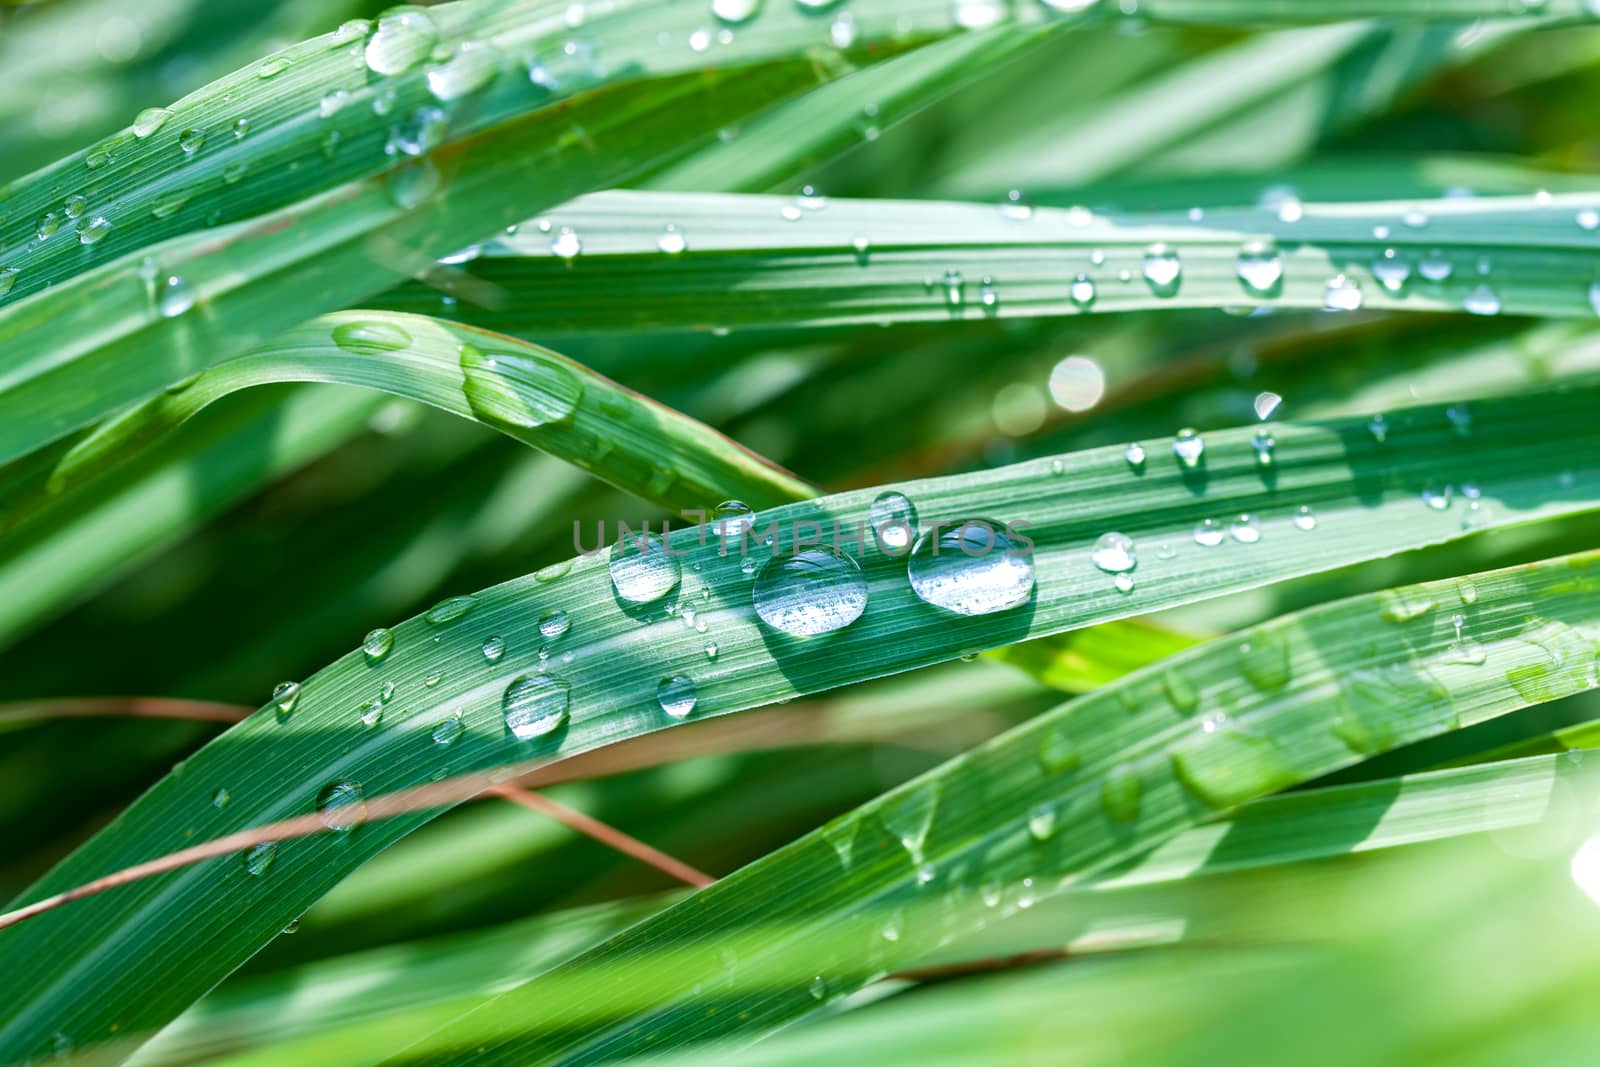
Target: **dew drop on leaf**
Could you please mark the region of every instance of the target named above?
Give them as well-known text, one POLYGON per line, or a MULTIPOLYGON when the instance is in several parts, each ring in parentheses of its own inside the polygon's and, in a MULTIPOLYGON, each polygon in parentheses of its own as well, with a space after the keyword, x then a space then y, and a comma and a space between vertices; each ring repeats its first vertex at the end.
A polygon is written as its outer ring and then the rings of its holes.
POLYGON ((1035 568, 1030 548, 1007 532, 1003 524, 975 517, 945 529, 924 533, 914 544, 907 571, 913 591, 926 603, 963 615, 983 615, 1015 608, 1029 600, 1035 585, 1035 568))
POLYGON ((565 724, 569 716, 570 684, 563 679, 542 673, 519 676, 507 686, 502 699, 502 713, 507 730, 518 740, 529 740, 551 734, 565 724))
POLYGON ((692 680, 682 675, 674 675, 661 680, 657 689, 657 701, 663 712, 673 719, 681 720, 687 718, 695 708, 697 701, 697 690, 692 680))
POLYGON ((767 626, 794 637, 809 638, 837 631, 856 621, 865 610, 869 588, 859 566, 852 557, 817 548, 806 548, 789 556, 771 558, 761 565, 752 587, 752 603, 757 614, 767 626))

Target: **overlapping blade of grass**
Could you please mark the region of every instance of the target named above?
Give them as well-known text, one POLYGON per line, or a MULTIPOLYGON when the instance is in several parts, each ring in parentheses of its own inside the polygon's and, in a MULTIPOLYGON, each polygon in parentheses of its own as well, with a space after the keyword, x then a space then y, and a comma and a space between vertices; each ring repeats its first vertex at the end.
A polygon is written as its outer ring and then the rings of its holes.
MULTIPOLYGON (((226 362, 100 426, 64 454, 35 489, 38 501, 92 478, 155 443, 216 399, 248 387, 286 381, 317 381, 360 386, 418 400, 484 424, 587 470, 625 491, 675 512, 688 508, 708 509, 730 495, 761 508, 813 496, 806 483, 766 462, 705 425, 631 391, 555 353, 509 338, 425 317, 353 310, 320 317, 284 333, 267 345, 226 362)), ((21 507, 18 489, 6 494, 21 507)))
MULTIPOLYGON (((941 611, 911 592, 904 560, 869 549, 863 556, 868 608, 854 624, 817 642, 764 629, 751 607, 751 577, 701 529, 672 535, 679 558, 672 603, 695 609, 694 618, 620 600, 603 557, 553 567, 399 624, 371 657, 356 651, 307 681, 285 716, 267 709, 220 736, 27 893, 31 901, 200 840, 310 811, 333 783, 349 779, 373 796, 448 773, 563 756, 673 724, 656 702, 661 681, 682 674, 695 686, 697 716, 725 713, 957 657, 968 652, 1193 601, 1461 536, 1469 531, 1591 509, 1600 495, 1593 389, 1576 389, 1448 410, 1422 408, 1389 414, 1376 437, 1365 419, 1275 428, 1272 448, 1257 447, 1250 429, 1207 434, 1202 462, 1186 468, 1166 440, 1144 442, 1146 462, 1131 467, 1121 447, 895 487, 912 501, 921 527, 978 516, 1029 524, 1037 583, 1028 602, 1008 612, 968 617, 941 611), (506 731, 500 703, 510 685, 542 664, 552 676, 542 698, 569 711, 563 727, 522 743, 506 731), (1096 540, 1112 529, 1133 536, 1139 556, 1132 589, 1124 592, 1090 561, 1096 540), (496 636, 504 650, 485 656, 484 644, 496 636), (1448 496, 1445 481, 1473 489, 1448 496)), ((419 813, 319 839, 290 841, 245 863, 234 857, 203 863, 96 897, 0 933, 10 1014, 0 1029, 0 1054, 25 1057, 59 1029, 86 1043, 163 1024, 258 948, 349 871, 427 818, 419 813)), ((861 490, 759 513, 758 530, 779 523, 773 548, 786 552, 800 535, 793 523, 862 522, 878 490, 861 490)), ((1212 670, 1272 681, 1286 668, 1285 645, 1267 643, 1212 670)), ((1515 665, 1535 665, 1528 650, 1515 665)))
MULTIPOLYGON (((1600 241, 1600 196, 1576 195, 1294 206, 1294 211, 1240 208, 1143 215, 938 202, 830 201, 770 197, 610 192, 580 199, 490 246, 472 266, 474 277, 509 294, 504 310, 478 310, 475 320, 520 332, 787 327, 964 320, 1192 307, 1392 309, 1593 318, 1600 295, 1590 264, 1600 241), (570 260, 555 253, 564 245, 541 230, 570 231, 582 240, 583 254, 570 260), (671 253, 661 251, 664 232, 672 236, 671 253)), ((415 287, 385 300, 400 309, 426 309, 435 298, 415 287)))
MULTIPOLYGON (((1015 922, 999 925, 1004 943, 984 942, 987 953, 1019 952, 1088 932, 1112 910, 1141 915, 1147 897, 1134 897, 1127 906, 1094 905, 1084 894, 1136 887, 1172 887, 1199 876, 1255 870, 1531 825, 1569 797, 1580 766, 1564 755, 1540 757, 1277 796, 1250 802, 1231 815, 1182 832, 1143 858, 1085 879, 1053 899, 1039 902, 1022 930, 1009 934, 1015 922)), ((137 1059, 143 1067, 190 1062, 209 1050, 236 1049, 221 1062, 259 1064, 338 1063, 335 1050, 370 1048, 362 1035, 381 1034, 379 1041, 392 1042, 398 1030, 391 1013, 467 1003, 507 984, 526 982, 574 953, 571 936, 595 930, 594 941, 623 929, 615 905, 557 913, 465 935, 335 959, 244 982, 202 1002, 161 1035, 137 1059), (386 978, 348 993, 352 978, 377 968, 386 978)), ((971 959, 974 945, 959 941, 918 962, 919 968, 971 959)), ((628 924, 656 912, 679 893, 626 909, 628 924)), ((1096 950, 1086 939, 1080 951, 1096 950)))
POLYGON ((1086 874, 1137 854, 1216 813, 1361 760, 1371 754, 1595 686, 1594 635, 1600 631, 1600 580, 1591 554, 1398 590, 1317 608, 1190 651, 1008 732, 707 888, 525 986, 500 997, 389 1062, 457 1063, 594 1062, 726 1038, 755 1039, 908 964, 964 933, 1035 904, 1086 874), (619 987, 617 969, 626 968, 632 979, 619 987))

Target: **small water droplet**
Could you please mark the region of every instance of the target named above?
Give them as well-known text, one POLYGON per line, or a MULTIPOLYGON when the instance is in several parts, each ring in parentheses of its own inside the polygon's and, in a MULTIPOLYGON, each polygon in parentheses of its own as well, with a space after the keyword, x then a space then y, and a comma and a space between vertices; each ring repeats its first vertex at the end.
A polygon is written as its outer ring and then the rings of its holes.
POLYGON ((113 226, 104 216, 93 216, 80 219, 75 228, 80 244, 86 246, 96 244, 109 234, 113 226))
POLYGON ((268 841, 257 845, 246 851, 243 855, 243 864, 248 874, 258 877, 265 875, 274 862, 277 848, 276 843, 268 841))
POLYGON ((1215 519, 1205 519, 1195 526, 1193 533, 1193 541, 1205 547, 1215 547, 1222 544, 1225 534, 1220 524, 1215 519))
POLYGON ((668 223, 656 241, 658 250, 667 255, 677 255, 683 253, 687 247, 686 239, 681 231, 675 225, 668 223))
POLYGON ((1283 259, 1276 246, 1270 242, 1251 242, 1242 246, 1236 258, 1235 267, 1236 274, 1247 290, 1256 295, 1271 295, 1283 278, 1283 259))
POLYGON ((1452 487, 1447 484, 1439 485, 1431 484, 1424 487, 1421 494, 1423 502, 1430 510, 1441 511, 1447 510, 1450 506, 1452 498, 1452 487))
POLYGON ((542 617, 539 623, 539 630, 542 636, 549 640, 553 640, 565 634, 570 628, 569 619, 566 613, 558 610, 549 613, 542 617))
POLYGON ((1277 411, 1283 399, 1280 395, 1270 391, 1264 391, 1257 394, 1253 401, 1253 409, 1259 420, 1266 421, 1277 411))
POLYGON ((1235 541, 1244 544, 1253 544, 1259 542, 1262 536, 1259 522, 1254 515, 1247 514, 1241 514, 1229 524, 1229 533, 1235 541))
POLYGON ((326 827, 340 833, 347 833, 366 819, 366 809, 363 790, 359 783, 346 779, 339 779, 328 784, 320 793, 317 800, 318 816, 326 827))
POLYGON ((621 534, 609 551, 609 572, 617 596, 627 602, 638 604, 649 603, 659 600, 679 584, 682 571, 676 557, 668 554, 665 542, 658 536, 646 532, 638 535, 621 534))
POLYGON ((15 284, 16 278, 20 272, 18 268, 0 268, 0 297, 3 297, 11 292, 15 284))
POLYGON ((1501 300, 1491 287, 1485 284, 1480 284, 1468 293, 1463 302, 1464 309, 1473 315, 1488 316, 1497 315, 1501 309, 1501 300))
POLYGON ((132 131, 136 138, 143 139, 149 137, 162 127, 173 114, 170 110, 160 107, 150 107, 139 112, 132 125, 132 131))
POLYGON ((368 660, 373 662, 383 659, 392 649, 394 642, 393 632, 385 628, 376 628, 368 633, 363 640, 362 647, 364 655, 368 660))
POLYGON ((1120 574, 1134 570, 1137 565, 1134 541, 1126 535, 1116 532, 1108 532, 1099 538, 1091 554, 1091 561, 1101 571, 1112 574, 1120 574))
POLYGON ((808 992, 812 999, 820 1002, 826 999, 828 992, 827 985, 823 977, 819 975, 813 978, 808 986, 808 992))
POLYGON ((437 603, 424 614, 425 621, 432 625, 443 625, 459 619, 473 611, 478 605, 477 597, 463 595, 448 598, 437 603))
POLYGON ((377 29, 368 40, 364 52, 365 64, 375 73, 387 76, 401 73, 413 67, 430 54, 438 42, 438 32, 430 16, 424 9, 410 5, 393 9, 379 18, 377 29))
POLYGON ((529 740, 550 734, 565 724, 568 718, 570 702, 570 684, 562 679, 541 673, 521 676, 510 682, 502 698, 503 717, 508 731, 518 740, 529 740))
POLYGON ((265 79, 270 79, 280 74, 292 64, 288 57, 278 56, 264 61, 257 71, 258 78, 265 79))
POLYGON ((221 810, 227 807, 231 802, 231 795, 229 791, 226 787, 219 787, 214 792, 212 798, 212 806, 218 810, 221 810))
POLYGON ((1448 280, 1453 272, 1453 263, 1439 251, 1434 249, 1418 263, 1418 273, 1425 279, 1431 282, 1438 283, 1448 280))
POLYGON ((908 576, 915 594, 926 603, 963 615, 982 615, 1011 609, 1026 602, 1034 591, 1035 575, 1031 542, 1025 544, 1006 531, 1005 525, 982 519, 969 519, 959 524, 923 534, 914 545, 908 567, 908 576))
POLYGON ((1294 526, 1303 531, 1309 531, 1315 529, 1317 525, 1317 519, 1312 509, 1308 506, 1302 505, 1297 510, 1292 519, 1294 526))
POLYGON ((493 663, 499 661, 504 654, 506 646, 504 639, 498 636, 490 636, 483 641, 481 651, 486 661, 493 663))
POLYGON ((1103 781, 1100 793, 1101 806, 1109 816, 1118 821, 1131 822, 1137 818, 1141 807, 1142 781, 1132 768, 1124 766, 1112 770, 1103 781))
POLYGON ((163 317, 171 318, 182 314, 194 306, 198 296, 192 285, 180 276, 170 275, 162 283, 157 302, 158 310, 163 317))
POLYGON ((1411 264, 1405 259, 1400 257, 1395 249, 1389 247, 1371 266, 1372 274, 1386 290, 1392 293, 1401 292, 1411 275, 1411 264))
POLYGON ((1147 247, 1142 260, 1142 273, 1153 292, 1161 296, 1169 296, 1175 293, 1181 278, 1181 263, 1178 253, 1167 244, 1158 242, 1147 247))
POLYGON ((393 323, 381 321, 346 321, 334 327, 330 335, 337 346, 349 352, 360 355, 374 355, 404 349, 411 345, 412 339, 406 331, 393 323))
POLYGON ((695 708, 697 701, 697 690, 692 680, 682 675, 675 675, 660 680, 657 691, 657 701, 663 712, 673 719, 681 720, 687 718, 695 708))
POLYGON ((1097 295, 1096 286, 1087 274, 1079 273, 1069 288, 1069 296, 1074 305, 1081 309, 1087 309, 1093 305, 1097 295))
POLYGON ((1261 427, 1254 432, 1251 441, 1259 465, 1264 467, 1272 465, 1274 458, 1273 452, 1276 444, 1275 438, 1269 428, 1261 427))
POLYGON ((461 43, 444 63, 428 66, 426 80, 430 92, 436 99, 446 102, 457 100, 482 90, 498 76, 500 67, 497 52, 490 46, 475 40, 461 43))
POLYGON ((757 614, 768 626, 795 637, 813 637, 833 632, 854 623, 865 610, 868 594, 867 582, 856 561, 848 555, 836 555, 821 549, 807 548, 787 557, 773 557, 761 566, 752 588, 752 600, 757 614))
POLYGON ((1588 231, 1592 231, 1600 227, 1600 212, 1593 208, 1584 208, 1579 210, 1576 216, 1576 220, 1580 228, 1588 231))
POLYGON ((1172 444, 1172 451, 1184 468, 1195 469, 1203 459, 1205 446, 1202 438, 1193 428, 1184 428, 1177 431, 1172 444))
POLYGON ((449 116, 439 108, 428 106, 418 108, 391 130, 390 141, 393 150, 410 157, 421 156, 442 144, 448 134, 449 116))
POLYGON ((550 243, 551 252, 558 257, 569 260, 574 258, 580 254, 583 246, 581 240, 571 227, 564 226, 550 243))
POLYGON ((363 704, 359 713, 359 718, 363 726, 370 728, 375 727, 381 723, 385 709, 382 699, 372 699, 363 704))
POLYGON ((1361 307, 1363 299, 1358 280, 1341 273, 1328 280, 1324 288, 1324 307, 1331 311, 1354 311, 1361 307))
POLYGON ((293 711, 301 692, 301 687, 299 683, 292 681, 284 681, 276 685, 272 692, 272 700, 280 714, 286 715, 293 711))
POLYGON ((206 141, 206 132, 197 128, 189 128, 182 131, 179 136, 178 143, 181 150, 186 156, 192 156, 201 150, 206 141))
POLYGON ((1127 445, 1124 451, 1124 457, 1129 466, 1136 472, 1142 472, 1144 468, 1147 457, 1144 447, 1139 442, 1134 442, 1127 445))
POLYGON ((905 495, 891 491, 882 494, 875 499, 869 510, 869 521, 880 547, 893 556, 911 545, 917 533, 917 517, 915 507, 905 495))
POLYGON ((714 17, 720 21, 732 25, 736 25, 749 21, 760 11, 762 0, 711 0, 711 11, 714 17))
POLYGON ((438 746, 448 746, 454 744, 464 733, 465 728, 461 718, 461 713, 458 711, 435 726, 431 734, 432 741, 438 746))

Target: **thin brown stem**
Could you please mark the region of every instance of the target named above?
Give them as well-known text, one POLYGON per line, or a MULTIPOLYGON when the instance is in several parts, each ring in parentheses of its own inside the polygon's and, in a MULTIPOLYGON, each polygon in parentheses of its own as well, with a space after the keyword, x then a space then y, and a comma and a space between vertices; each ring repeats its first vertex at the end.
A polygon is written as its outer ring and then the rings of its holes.
POLYGON ((207 701, 146 697, 94 697, 19 701, 0 704, 0 722, 46 720, 64 718, 124 716, 232 723, 241 721, 253 712, 253 708, 207 701))
POLYGON ((715 878, 593 817, 565 806, 540 793, 510 785, 495 787, 492 792, 524 807, 542 813, 619 852, 629 856, 695 888, 700 888, 712 884, 715 878))

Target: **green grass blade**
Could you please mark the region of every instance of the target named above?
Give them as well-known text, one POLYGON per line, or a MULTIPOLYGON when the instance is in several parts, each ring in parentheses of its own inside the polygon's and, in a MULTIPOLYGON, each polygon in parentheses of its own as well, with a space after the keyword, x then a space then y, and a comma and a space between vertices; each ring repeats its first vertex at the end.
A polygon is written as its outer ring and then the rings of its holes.
MULTIPOLYGON (((1262 466, 1249 429, 1208 434, 1203 464, 1182 469, 1166 440, 1145 442, 1149 460, 1135 472, 1119 447, 905 485, 922 526, 977 516, 1031 523, 1037 585, 1029 602, 1014 611, 964 618, 924 604, 908 588, 904 560, 869 551, 864 561, 870 605, 861 620, 821 642, 801 642, 762 628, 750 605, 750 576, 692 530, 673 535, 690 556, 681 561, 676 603, 696 606, 705 634, 656 608, 623 605, 615 597, 605 558, 588 558, 484 591, 452 623, 413 619, 394 627, 395 652, 372 662, 355 652, 306 682, 293 714, 280 718, 269 708, 215 740, 27 893, 30 900, 209 837, 312 810, 320 791, 337 779, 355 779, 373 796, 444 774, 567 754, 672 725, 655 701, 659 681, 680 672, 697 683, 697 715, 725 713, 957 657, 967 652, 1146 612, 1462 536, 1466 532, 1590 509, 1600 494, 1592 389, 1576 389, 1454 409, 1420 408, 1388 415, 1380 443, 1363 419, 1277 427, 1272 465, 1262 466), (521 744, 505 731, 500 704, 510 678, 536 668, 547 645, 550 669, 569 685, 571 717, 563 731, 521 744), (1136 538, 1140 556, 1134 591, 1124 594, 1088 558, 1097 538, 1115 528, 1136 538), (1191 539, 1197 523, 1257 513, 1261 525, 1240 524, 1231 543, 1206 548, 1191 539), (1426 504, 1416 482, 1443 478, 1480 487, 1445 509, 1426 504), (538 619, 556 610, 566 612, 572 631, 555 640, 534 634, 538 619), (491 635, 506 640, 504 657, 487 660, 481 647, 491 635), (1300 529, 1291 521, 1301 506, 1314 509, 1316 529, 1300 529), (380 701, 381 728, 362 725, 373 701, 380 701), (219 787, 230 793, 225 808, 211 802, 219 787)), ((356 833, 282 843, 269 876, 252 876, 237 857, 208 862, 85 901, 0 933, 10 1016, 0 1028, 0 1054, 31 1055, 41 1037, 63 1028, 87 1042, 163 1024, 246 958, 349 871, 428 818, 420 814, 365 826, 356 833)), ((877 490, 861 490, 763 512, 757 524, 863 520, 877 490)), ((775 547, 790 547, 794 533, 784 525, 775 547)))
POLYGON ((731 495, 760 508, 810 497, 815 490, 704 425, 631 391, 545 348, 435 319, 394 313, 351 311, 314 318, 257 349, 216 366, 179 389, 170 390, 95 429, 62 456, 36 491, 40 502, 96 476, 161 439, 210 403, 237 390, 284 381, 314 381, 360 386, 419 401, 488 426, 591 472, 621 489, 674 512, 689 508, 708 509, 731 495))
POLYGON ((466 1063, 592 1062, 724 1039, 750 1040, 817 1010, 820 1001, 846 995, 964 933, 1030 907, 1086 874, 1137 854, 1210 816, 1385 750, 1595 686, 1594 635, 1600 627, 1600 588, 1591 554, 1390 591, 1317 608, 1180 655, 1008 732, 688 898, 525 986, 504 995, 390 1062, 466 1063), (647 953, 657 962, 645 970, 627 962, 647 953), (638 979, 617 989, 618 967, 638 979), (718 955, 733 951, 736 971, 718 955))
MULTIPOLYGON (((582 238, 584 253, 572 263, 552 253, 552 238, 530 226, 498 242, 471 266, 474 276, 511 296, 504 312, 486 309, 473 316, 488 326, 547 333, 667 329, 832 327, 875 323, 959 321, 1195 307, 1385 309, 1594 318, 1600 287, 1589 265, 1600 237, 1587 223, 1600 218, 1600 200, 1589 194, 1302 206, 1292 217, 1261 208, 1206 209, 1201 218, 1038 208, 1025 218, 1007 217, 998 206, 942 202, 828 201, 822 205, 772 197, 611 192, 578 200, 551 214, 544 227, 570 229, 582 238), (669 225, 688 247, 667 265, 658 244, 669 225)), ((434 307, 436 297, 415 287, 384 301, 406 311, 434 307)))

